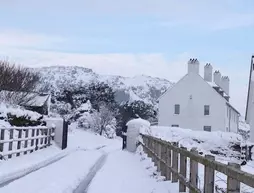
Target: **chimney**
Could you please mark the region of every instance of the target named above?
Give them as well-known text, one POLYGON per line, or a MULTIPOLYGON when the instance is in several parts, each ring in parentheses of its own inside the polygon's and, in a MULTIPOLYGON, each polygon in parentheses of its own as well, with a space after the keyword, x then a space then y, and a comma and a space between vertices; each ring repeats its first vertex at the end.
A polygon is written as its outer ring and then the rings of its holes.
POLYGON ((221 74, 217 69, 214 73, 214 82, 217 86, 221 87, 221 74))
POLYGON ((190 59, 188 62, 188 75, 190 73, 194 73, 199 74, 199 61, 198 60, 193 58, 194 59, 190 59))
POLYGON ((207 63, 204 67, 204 80, 208 82, 212 82, 212 78, 213 68, 211 64, 209 63, 207 63))
POLYGON ((229 95, 229 87, 230 81, 228 76, 222 76, 221 81, 221 86, 224 92, 228 95, 229 95))

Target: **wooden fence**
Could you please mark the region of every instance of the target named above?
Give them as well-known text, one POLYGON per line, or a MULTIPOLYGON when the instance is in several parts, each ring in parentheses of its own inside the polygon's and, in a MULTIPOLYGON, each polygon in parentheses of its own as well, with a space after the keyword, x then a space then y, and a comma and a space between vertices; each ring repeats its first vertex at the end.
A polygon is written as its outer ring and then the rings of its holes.
POLYGON ((0 160, 5 159, 3 160, 10 159, 16 156, 25 155, 29 153, 31 153, 38 150, 39 149, 45 148, 51 145, 51 142, 54 136, 54 128, 42 127, 13 127, 9 128, 0 128, 0 160))
POLYGON ((197 151, 193 149, 190 151, 183 147, 179 147, 178 143, 170 143, 154 137, 146 135, 141 134, 143 141, 141 144, 145 152, 153 161, 162 175, 166 177, 167 180, 171 180, 173 184, 179 182, 179 192, 186 192, 187 188, 190 190, 190 193, 199 193, 203 192, 208 193, 213 193, 215 189, 215 171, 221 172, 227 176, 227 193, 240 193, 240 183, 246 184, 248 186, 254 188, 254 175, 241 171, 240 165, 233 163, 229 163, 228 165, 215 161, 215 157, 210 155, 201 156, 197 151), (198 164, 204 165, 204 186, 202 190, 198 188, 198 178, 199 180, 198 171, 198 164), (187 157, 190 161, 191 164, 187 165, 187 157), (187 171, 189 171, 190 176, 187 176, 187 171))

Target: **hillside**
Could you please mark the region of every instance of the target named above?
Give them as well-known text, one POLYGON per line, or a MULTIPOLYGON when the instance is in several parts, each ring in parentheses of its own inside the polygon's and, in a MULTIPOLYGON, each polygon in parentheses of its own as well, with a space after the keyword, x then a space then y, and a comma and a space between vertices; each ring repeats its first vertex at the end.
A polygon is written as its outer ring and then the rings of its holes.
POLYGON ((85 85, 92 82, 104 82, 110 85, 116 93, 116 100, 119 102, 127 101, 142 100, 146 102, 146 103, 155 104, 158 97, 168 89, 173 83, 165 79, 156 78, 148 76, 143 75, 132 77, 113 76, 105 75, 100 75, 87 68, 74 66, 70 66, 66 67, 62 66, 54 66, 50 67, 46 67, 33 69, 41 74, 40 87, 46 90, 50 90, 59 91, 63 89, 76 87, 81 85, 85 85))

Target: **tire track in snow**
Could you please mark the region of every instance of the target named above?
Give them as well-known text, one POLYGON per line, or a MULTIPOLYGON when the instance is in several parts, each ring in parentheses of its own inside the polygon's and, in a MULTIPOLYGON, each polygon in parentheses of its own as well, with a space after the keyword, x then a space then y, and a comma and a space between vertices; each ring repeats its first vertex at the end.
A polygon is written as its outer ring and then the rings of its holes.
POLYGON ((42 162, 36 164, 29 168, 24 169, 19 171, 12 174, 8 174, 7 177, 3 177, 3 180, 0 180, 0 188, 1 188, 13 182, 30 174, 48 166, 54 163, 59 161, 64 158, 68 156, 72 153, 77 151, 78 150, 73 150, 68 152, 62 153, 52 158, 42 162))
POLYGON ((105 145, 92 149, 88 149, 82 148, 73 149, 63 153, 62 152, 52 158, 36 164, 31 167, 24 169, 21 170, 14 173, 12 173, 2 177, 2 180, 0 177, 0 188, 1 188, 13 182, 30 174, 48 166, 55 163, 68 156, 77 151, 81 151, 98 150, 102 149, 107 146, 105 145))
POLYGON ((91 167, 89 172, 85 178, 76 189, 76 190, 73 191, 73 193, 88 193, 89 186, 93 179, 97 173, 103 166, 104 165, 108 155, 109 154, 105 153, 96 161, 96 163, 91 167))

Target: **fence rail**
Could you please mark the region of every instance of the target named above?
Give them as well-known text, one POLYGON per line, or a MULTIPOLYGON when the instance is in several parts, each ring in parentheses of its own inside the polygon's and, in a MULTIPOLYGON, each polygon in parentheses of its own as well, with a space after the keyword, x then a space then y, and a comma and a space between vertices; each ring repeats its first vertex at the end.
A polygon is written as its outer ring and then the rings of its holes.
POLYGON ((51 145, 51 142, 54 136, 54 128, 44 127, 12 127, 8 128, 0 128, 0 160, 5 159, 3 160, 10 159, 15 156, 19 156, 22 154, 26 154, 31 153, 38 150, 39 149, 45 148, 51 145))
POLYGON ((240 182, 254 188, 254 175, 244 172, 240 170, 240 164, 230 163, 228 165, 215 161, 215 157, 210 155, 203 156, 199 155, 197 151, 193 149, 190 151, 183 147, 179 147, 178 143, 173 143, 167 142, 157 138, 150 136, 141 134, 143 141, 141 144, 144 150, 147 154, 150 157, 157 167, 157 168, 167 180, 171 180, 173 183, 179 181, 179 192, 186 192, 187 187, 191 193, 199 193, 203 192, 208 193, 214 193, 215 177, 215 171, 221 172, 227 176, 227 193, 240 193, 240 182), (198 164, 204 165, 204 189, 200 190, 198 187, 198 164), (189 169, 187 163, 187 158, 191 159, 190 160, 189 169), (190 175, 191 176, 187 177, 187 170, 190 171, 190 175))

